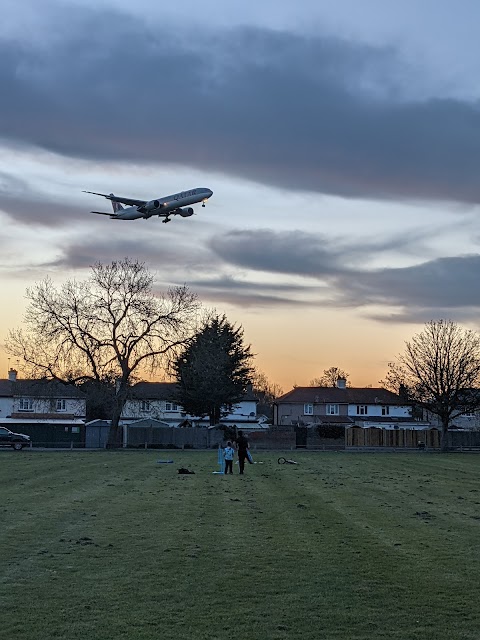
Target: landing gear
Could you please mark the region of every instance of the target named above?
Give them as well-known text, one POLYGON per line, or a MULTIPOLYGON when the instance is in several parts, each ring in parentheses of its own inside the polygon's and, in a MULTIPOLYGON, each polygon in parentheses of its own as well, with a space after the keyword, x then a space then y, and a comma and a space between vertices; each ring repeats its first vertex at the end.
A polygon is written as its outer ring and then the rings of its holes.
POLYGON ((205 206, 206 200, 203 200, 202 203, 202 207, 205 207, 206 205, 205 206))
POLYGON ((167 223, 171 221, 171 219, 170 218, 166 218, 162 220, 163 223, 167 223))

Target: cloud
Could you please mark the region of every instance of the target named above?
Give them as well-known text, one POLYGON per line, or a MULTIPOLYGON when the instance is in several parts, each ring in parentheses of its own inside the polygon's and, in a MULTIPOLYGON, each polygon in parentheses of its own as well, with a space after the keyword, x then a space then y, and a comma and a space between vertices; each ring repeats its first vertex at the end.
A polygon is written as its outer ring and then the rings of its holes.
POLYGON ((243 308, 270 309, 284 307, 305 307, 317 305, 322 290, 322 286, 308 286, 304 284, 260 282, 250 280, 224 276, 215 278, 191 280, 189 285, 201 296, 211 302, 227 304, 243 308))
POLYGON ((17 224, 32 226, 41 226, 53 228, 69 226, 76 222, 85 221, 85 210, 74 206, 67 200, 54 200, 31 186, 28 181, 14 175, 0 171, 0 209, 17 224))
MULTIPOLYGON (((205 245, 193 242, 190 234, 181 241, 177 236, 173 244, 165 236, 159 251, 158 238, 143 230, 126 238, 121 231, 109 234, 108 239, 86 235, 64 245, 60 258, 47 266, 63 269, 85 269, 99 260, 106 262, 126 256, 140 256, 151 269, 158 272, 164 282, 175 285, 185 283, 203 299, 216 303, 222 302, 241 307, 271 308, 289 306, 327 306, 333 308, 363 309, 366 315, 381 322, 411 322, 424 321, 435 317, 472 318, 472 309, 480 308, 480 296, 476 284, 480 267, 480 255, 437 258, 406 267, 374 269, 368 266, 369 257, 396 248, 392 238, 363 242, 360 246, 354 241, 340 243, 323 235, 300 232, 275 232, 264 229, 259 231, 234 230, 214 235, 205 245), (282 282, 270 280, 279 274, 285 276, 282 282), (385 313, 372 312, 379 308, 385 309, 385 313)), ((401 236, 397 240, 402 247, 404 240, 401 236)))
POLYGON ((337 273, 340 268, 339 263, 339 251, 330 246, 325 238, 319 234, 309 234, 301 231, 283 232, 273 232, 269 230, 233 230, 224 234, 215 236, 210 240, 210 248, 225 261, 232 264, 258 271, 319 277, 337 273))
POLYGON ((430 313, 439 309, 444 313, 454 313, 456 309, 480 308, 480 293, 478 287, 478 274, 480 267, 480 254, 467 256, 438 258, 415 266, 393 269, 381 269, 374 271, 357 271, 354 278, 340 274, 335 283, 340 296, 338 301, 350 305, 370 305, 399 306, 406 309, 405 315, 414 315, 417 309, 429 309, 430 313))
MULTIPOLYGON (((189 276, 192 272, 197 276, 201 273, 214 271, 218 264, 213 255, 187 233, 184 238, 179 237, 178 229, 170 230, 157 219, 145 221, 108 221, 109 226, 92 234, 87 231, 77 235, 75 239, 65 241, 59 252, 58 258, 48 265, 60 269, 85 269, 99 261, 105 263, 127 257, 141 260, 153 271, 158 271, 162 279, 166 282, 189 276), (138 224, 143 224, 143 228, 138 228, 138 224), (137 225, 133 231, 131 225, 137 225)), ((177 225, 183 224, 181 219, 177 225)))
MULTIPOLYGON (((227 263, 259 272, 276 273, 307 278, 304 282, 285 286, 286 297, 281 300, 283 305, 288 299, 292 305, 302 298, 306 304, 319 304, 339 308, 363 308, 369 317, 384 322, 412 322, 425 321, 437 317, 452 317, 471 321, 475 309, 480 309, 480 295, 477 284, 480 267, 480 254, 438 258, 407 267, 371 269, 368 265, 368 258, 391 250, 404 245, 406 238, 375 240, 358 244, 353 241, 341 244, 320 235, 303 233, 299 231, 278 233, 265 230, 260 232, 237 231, 214 237, 210 243, 211 249, 227 263), (386 309, 384 314, 370 312, 372 307, 386 309), (321 283, 316 289, 310 286, 311 278, 321 283)), ((250 294, 255 295, 255 289, 250 286, 250 294)), ((233 290, 231 283, 227 283, 229 290, 233 290)), ((248 287, 244 281, 242 288, 248 287)))
POLYGON ((158 32, 156 23, 149 24, 113 10, 57 7, 52 21, 58 34, 51 45, 11 34, 0 41, 0 79, 3 94, 0 136, 15 144, 31 144, 69 156, 96 159, 117 159, 187 165, 244 177, 277 186, 352 197, 442 200, 479 203, 480 187, 476 174, 480 161, 480 107, 476 104, 441 97, 421 98, 399 91, 405 74, 415 74, 419 70, 406 69, 393 49, 377 48, 323 36, 314 37, 251 27, 193 33, 181 25, 158 32))
POLYGON ((357 268, 365 269, 370 259, 375 258, 382 254, 408 251, 413 254, 420 248, 424 251, 423 243, 426 237, 432 239, 439 230, 417 230, 415 238, 409 233, 397 233, 393 236, 359 240, 349 237, 333 238, 323 234, 295 230, 279 232, 267 229, 256 230, 233 230, 212 236, 208 244, 212 251, 225 262, 239 267, 260 271, 310 277, 320 279, 327 279, 345 273, 349 275, 357 268))

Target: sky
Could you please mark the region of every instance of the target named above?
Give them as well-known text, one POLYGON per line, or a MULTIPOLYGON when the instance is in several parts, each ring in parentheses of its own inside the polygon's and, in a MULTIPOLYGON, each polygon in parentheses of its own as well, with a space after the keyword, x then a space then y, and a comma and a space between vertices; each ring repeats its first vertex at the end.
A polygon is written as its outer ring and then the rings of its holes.
MULTIPOLYGON (((377 385, 407 341, 430 320, 449 319, 471 329, 480 329, 479 249, 480 153, 480 43, 477 32, 480 10, 477 0, 335 0, 260 0, 255 3, 179 0, 167 6, 154 0, 3 0, 0 27, 0 269, 0 346, 12 328, 20 327, 26 308, 25 289, 49 276, 55 283, 88 276, 90 265, 128 257, 145 263, 156 276, 157 291, 185 283, 208 308, 214 308, 244 329, 245 341, 251 345, 257 367, 286 392, 295 385, 305 385, 333 365, 348 372, 353 386, 377 385), (90 210, 109 210, 110 204, 82 189, 148 200, 195 187, 209 187, 215 194, 192 218, 175 218, 166 226, 158 219, 115 222, 90 210)), ((0 347, 0 378, 17 363, 0 347)))

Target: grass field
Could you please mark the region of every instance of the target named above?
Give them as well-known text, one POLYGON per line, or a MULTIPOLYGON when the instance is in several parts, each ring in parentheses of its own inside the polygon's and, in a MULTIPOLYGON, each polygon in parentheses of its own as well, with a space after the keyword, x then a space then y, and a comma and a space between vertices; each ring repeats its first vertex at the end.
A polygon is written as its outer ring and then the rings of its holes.
POLYGON ((278 453, 256 454, 257 465, 247 466, 246 475, 215 476, 216 452, 0 452, 0 638, 11 640, 81 639, 86 640, 130 640, 320 639, 365 640, 390 639, 455 640, 480 638, 480 459, 477 455, 309 453, 294 453, 298 465, 277 465, 278 453), (180 466, 190 466, 196 475, 177 475, 180 466), (157 460, 172 457, 176 464, 157 464, 157 460))

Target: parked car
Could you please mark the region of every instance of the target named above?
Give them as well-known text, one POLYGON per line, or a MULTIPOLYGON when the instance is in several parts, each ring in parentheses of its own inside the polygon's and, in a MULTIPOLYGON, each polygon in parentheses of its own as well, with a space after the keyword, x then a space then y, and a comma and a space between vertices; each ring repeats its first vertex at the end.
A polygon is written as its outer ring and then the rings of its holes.
POLYGON ((0 427, 0 446, 10 446, 16 450, 21 450, 24 446, 28 446, 30 443, 30 436, 23 434, 15 433, 4 427, 0 427))

